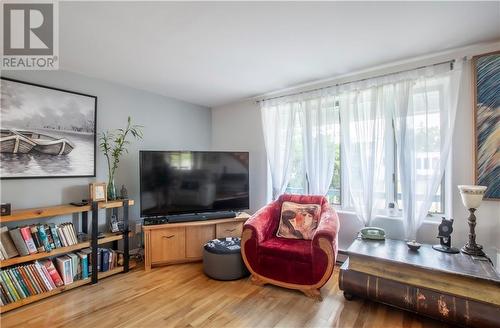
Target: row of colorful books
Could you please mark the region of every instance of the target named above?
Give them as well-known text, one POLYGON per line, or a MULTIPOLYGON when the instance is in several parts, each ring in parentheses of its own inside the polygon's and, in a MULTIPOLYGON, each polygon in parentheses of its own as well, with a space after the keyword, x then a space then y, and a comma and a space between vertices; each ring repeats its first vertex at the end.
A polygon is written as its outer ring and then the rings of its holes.
POLYGON ((49 252, 53 249, 57 248, 70 246, 78 243, 77 235, 74 227, 71 222, 59 224, 39 224, 14 228, 9 230, 6 226, 0 228, 0 259, 2 260, 11 258, 19 255, 24 256, 41 252, 49 252))
MULTIPOLYGON (((51 259, 40 260, 17 266, 14 266, 7 269, 0 270, 0 305, 8 304, 35 295, 50 291, 56 288, 64 285, 68 285, 80 279, 86 279, 90 277, 92 270, 92 265, 91 248, 86 248, 77 252, 68 254, 51 259)), ((99 248, 97 265, 98 271, 105 272, 123 264, 123 253, 112 249, 103 248, 99 248)))
POLYGON ((89 267, 88 263, 90 248, 76 253, 71 253, 52 259, 47 259, 33 262, 0 270, 0 298, 2 305, 18 301, 25 298, 50 291, 61 286, 70 284, 77 280, 89 278, 89 267))

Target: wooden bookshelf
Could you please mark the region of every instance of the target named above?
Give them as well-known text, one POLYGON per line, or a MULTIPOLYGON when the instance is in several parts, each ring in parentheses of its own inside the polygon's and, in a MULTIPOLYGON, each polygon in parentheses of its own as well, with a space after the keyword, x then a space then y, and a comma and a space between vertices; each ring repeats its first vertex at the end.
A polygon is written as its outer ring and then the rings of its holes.
MULTIPOLYGON (((98 275, 99 280, 124 271, 124 267, 122 266, 120 266, 113 269, 103 272, 99 272, 98 275)), ((130 270, 131 269, 135 267, 136 265, 135 261, 131 261, 129 265, 130 270)))
MULTIPOLYGON (((16 257, 0 261, 0 268, 4 268, 10 266, 24 263, 41 259, 48 257, 55 256, 71 252, 90 247, 91 245, 91 240, 65 247, 56 248, 49 252, 41 252, 24 256, 16 257)), ((122 240, 124 237, 123 233, 106 233, 104 238, 98 239, 98 245, 104 244, 113 241, 122 240)))
POLYGON ((12 303, 10 303, 0 307, 0 313, 6 312, 37 301, 59 294, 65 291, 69 290, 91 283, 91 278, 86 278, 88 279, 79 280, 68 285, 64 285, 47 292, 31 296, 17 301, 12 303))
MULTIPOLYGON (((0 223, 5 223, 17 221, 38 219, 39 218, 43 218, 87 212, 91 211, 91 205, 79 206, 68 204, 60 205, 47 207, 39 208, 16 210, 12 210, 11 215, 4 216, 0 216, 0 223)), ((98 205, 99 209, 105 209, 118 208, 123 206, 122 200, 115 200, 117 201, 99 202, 98 205)), ((134 200, 129 200, 129 206, 134 205, 134 200)))
MULTIPOLYGON (((123 201, 121 200, 117 200, 115 201, 99 202, 99 208, 101 209, 105 209, 118 208, 123 206, 123 201)), ((135 202, 133 201, 135 200, 129 200, 129 206, 133 206, 135 202)))
MULTIPOLYGON (((76 281, 68 285, 61 286, 54 289, 48 292, 43 293, 31 296, 9 304, 0 307, 0 313, 6 312, 40 300, 59 294, 65 291, 73 289, 81 286, 86 285, 91 283, 91 277, 85 279, 76 281)), ((124 271, 124 266, 120 266, 105 272, 98 272, 98 278, 99 280, 116 274, 124 271)), ((136 264, 133 260, 130 263, 130 268, 135 268, 136 264)))
POLYGON ((75 281, 74 283, 56 288, 48 292, 34 295, 0 307, 0 314, 20 307, 58 294, 84 285, 97 283, 99 279, 102 279, 121 272, 126 272, 136 264, 129 261, 129 242, 130 232, 126 233, 106 233, 104 238, 97 239, 98 231, 98 219, 99 213, 98 209, 116 209, 123 207, 124 230, 128 231, 129 206, 134 205, 134 200, 115 200, 117 201, 100 202, 82 206, 76 206, 67 204, 33 209, 15 210, 9 215, 0 217, 0 224, 12 222, 72 214, 81 214, 82 224, 82 229, 88 234, 88 212, 92 213, 91 231, 89 240, 71 246, 56 248, 49 252, 42 252, 13 258, 0 261, 0 269, 10 266, 38 260, 40 259, 64 254, 90 247, 92 248, 92 258, 97 259, 97 246, 103 244, 113 242, 120 240, 124 240, 124 265, 105 272, 97 272, 97 261, 92 261, 92 275, 87 279, 75 281))

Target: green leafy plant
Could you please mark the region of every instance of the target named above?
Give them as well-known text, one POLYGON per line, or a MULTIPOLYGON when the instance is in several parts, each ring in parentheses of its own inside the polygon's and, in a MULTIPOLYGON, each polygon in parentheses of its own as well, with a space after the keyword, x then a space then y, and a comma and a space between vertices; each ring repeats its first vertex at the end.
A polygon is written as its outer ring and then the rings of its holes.
POLYGON ((132 124, 130 115, 127 121, 127 126, 123 129, 117 129, 113 131, 106 131, 101 133, 99 139, 99 146, 106 157, 108 169, 108 199, 116 199, 116 189, 114 183, 114 176, 120 160, 120 158, 124 153, 128 153, 127 147, 130 143, 127 137, 131 136, 137 140, 143 138, 143 134, 142 130, 143 126, 132 124))

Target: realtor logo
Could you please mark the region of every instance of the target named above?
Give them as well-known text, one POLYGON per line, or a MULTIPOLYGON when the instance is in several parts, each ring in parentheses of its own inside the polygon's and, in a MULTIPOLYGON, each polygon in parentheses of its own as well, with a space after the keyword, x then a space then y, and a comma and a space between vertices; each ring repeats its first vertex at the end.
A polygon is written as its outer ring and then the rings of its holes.
POLYGON ((15 3, 7 3, 3 2, 3 48, 2 69, 16 69, 20 70, 27 69, 58 69, 57 44, 58 38, 56 26, 57 2, 15 3))

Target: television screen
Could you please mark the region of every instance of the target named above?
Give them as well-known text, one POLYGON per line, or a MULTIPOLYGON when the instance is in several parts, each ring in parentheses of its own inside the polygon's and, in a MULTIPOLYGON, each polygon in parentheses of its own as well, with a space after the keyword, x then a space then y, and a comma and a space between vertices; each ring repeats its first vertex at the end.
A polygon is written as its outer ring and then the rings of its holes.
POLYGON ((249 209, 249 152, 221 152, 199 151, 140 151, 140 197, 141 217, 179 214, 249 209))

